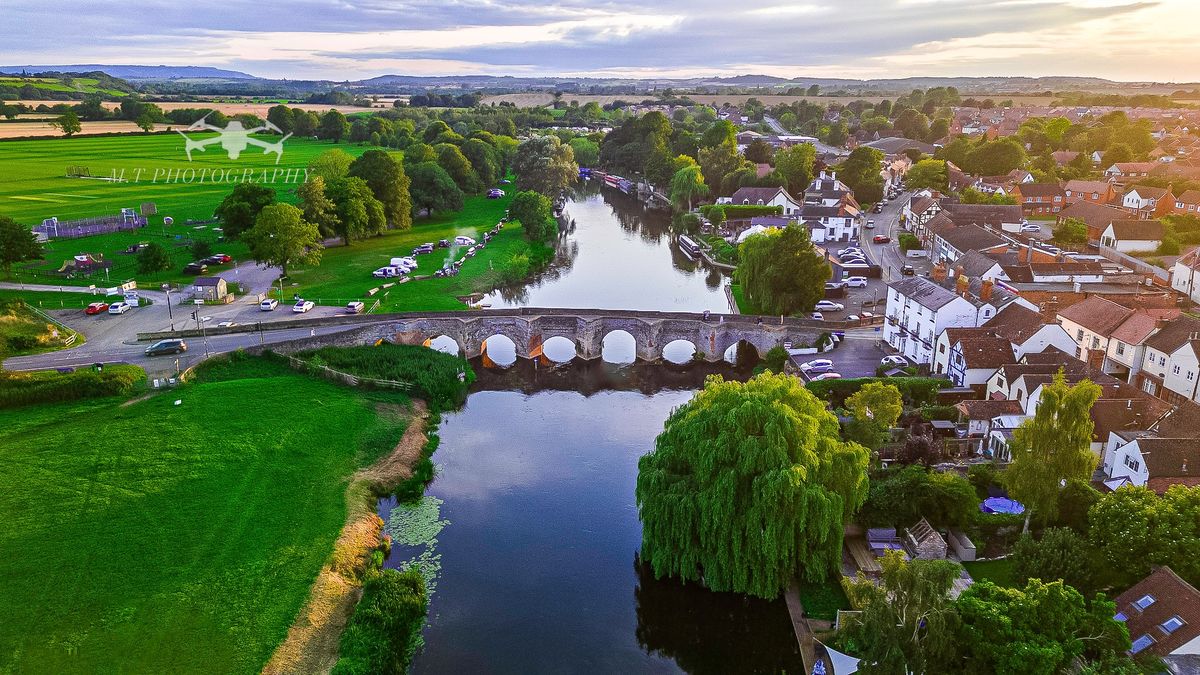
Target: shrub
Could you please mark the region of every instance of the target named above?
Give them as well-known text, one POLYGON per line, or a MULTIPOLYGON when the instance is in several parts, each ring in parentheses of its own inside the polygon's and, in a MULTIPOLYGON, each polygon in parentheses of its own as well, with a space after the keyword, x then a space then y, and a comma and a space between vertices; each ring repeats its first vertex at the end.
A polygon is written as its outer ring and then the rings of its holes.
POLYGON ((755 374, 768 370, 775 373, 782 373, 789 356, 786 350, 781 346, 776 345, 769 350, 758 365, 754 369, 755 374))
POLYGON ((406 673, 413 656, 421 643, 421 633, 428 607, 428 596, 423 577, 416 568, 402 572, 386 569, 368 579, 364 586, 364 592, 341 638, 339 659, 332 672, 338 675, 366 675, 370 674, 399 675, 406 673))
POLYGON ((146 374, 140 367, 125 365, 108 365, 100 371, 84 370, 69 373, 47 372, 22 373, 0 372, 0 408, 13 408, 33 404, 50 403, 111 396, 130 396, 145 380, 146 374))
POLYGON ((845 406, 845 399, 858 391, 861 387, 870 382, 880 381, 896 386, 900 391, 906 407, 914 407, 934 403, 938 390, 952 386, 949 380, 937 378, 875 378, 871 377, 828 380, 807 383, 806 387, 817 396, 827 401, 836 408, 845 406))
POLYGON ((1094 551, 1088 541, 1071 529, 1054 527, 1045 529, 1040 539, 1035 539, 1029 534, 1022 535, 1015 546, 1011 556, 1017 583, 1022 585, 1029 579, 1033 578, 1048 583, 1061 579, 1065 584, 1074 587, 1087 597, 1096 590, 1095 583, 1094 551))
POLYGON ((1058 524, 1062 525, 1082 534, 1086 534, 1088 530, 1088 510, 1101 499, 1101 494, 1086 481, 1078 479, 1070 479, 1058 495, 1058 524))
POLYGON ((9 335, 5 341, 8 349, 15 352, 36 348, 39 344, 39 340, 36 336, 28 335, 9 335))
POLYGON ((911 526, 923 517, 936 527, 966 525, 977 510, 978 502, 973 489, 965 479, 953 473, 931 472, 919 466, 913 465, 875 477, 871 482, 867 500, 860 514, 860 520, 869 526, 911 526))
POLYGON ((726 204, 721 206, 722 211, 726 220, 741 219, 747 219, 755 216, 776 215, 782 215, 782 207, 778 206, 752 205, 744 205, 726 204))
POLYGON ((999 473, 994 464, 977 464, 969 466, 967 479, 975 489, 977 495, 979 499, 986 499, 989 495, 989 488, 999 486, 999 473))
POLYGON ((919 239, 919 238, 912 234, 907 232, 905 233, 901 233, 898 238, 898 244, 901 251, 905 253, 910 250, 915 250, 923 248, 919 239))
POLYGON ((298 358, 311 362, 315 359, 333 369, 362 377, 407 382, 413 386, 412 395, 424 398, 433 409, 439 411, 457 407, 465 399, 468 388, 475 378, 474 372, 465 359, 420 346, 383 343, 377 346, 326 347, 297 354, 298 358))

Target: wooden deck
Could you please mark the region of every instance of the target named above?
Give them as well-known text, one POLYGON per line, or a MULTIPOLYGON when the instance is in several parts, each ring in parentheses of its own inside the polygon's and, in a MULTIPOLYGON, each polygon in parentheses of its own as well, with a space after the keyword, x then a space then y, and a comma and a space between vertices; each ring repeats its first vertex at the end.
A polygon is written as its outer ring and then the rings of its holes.
POLYGON ((864 538, 859 537, 845 538, 845 545, 859 570, 868 574, 877 574, 882 572, 882 568, 877 559, 864 538))

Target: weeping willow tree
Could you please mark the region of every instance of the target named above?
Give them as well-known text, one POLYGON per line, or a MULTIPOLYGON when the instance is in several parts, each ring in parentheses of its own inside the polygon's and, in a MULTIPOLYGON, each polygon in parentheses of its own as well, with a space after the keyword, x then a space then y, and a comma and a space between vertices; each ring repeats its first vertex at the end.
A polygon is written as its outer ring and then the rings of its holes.
POLYGON ((739 592, 766 598, 778 597, 797 573, 812 581, 822 581, 839 568, 843 526, 867 497, 868 450, 857 444, 840 440, 838 419, 794 377, 765 373, 743 384, 712 376, 702 391, 670 415, 652 451, 640 459, 636 497, 643 528, 642 556, 658 578, 671 577, 703 583, 712 590, 739 592))

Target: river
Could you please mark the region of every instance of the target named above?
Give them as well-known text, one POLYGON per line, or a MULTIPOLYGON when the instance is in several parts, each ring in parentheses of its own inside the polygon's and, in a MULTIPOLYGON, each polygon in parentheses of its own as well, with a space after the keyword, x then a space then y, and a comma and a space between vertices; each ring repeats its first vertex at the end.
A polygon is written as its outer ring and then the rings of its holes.
MULTIPOLYGON (((393 568, 417 561, 432 587, 429 621, 413 669, 417 673, 797 672, 803 669, 786 605, 654 578, 636 559, 642 534, 634 497, 638 458, 650 450, 670 411, 688 400, 710 372, 744 378, 748 372, 728 364, 618 364, 632 360, 632 337, 627 343, 605 341, 604 361, 570 361, 570 351, 556 360, 549 340, 545 359, 518 362, 488 342, 488 355, 473 364, 479 376, 462 410, 444 415, 438 431, 442 442, 433 458, 438 471, 419 507, 397 506, 394 499, 380 501, 379 510, 397 543, 385 565, 393 568)), ((598 307, 657 310, 726 311, 722 276, 688 260, 672 242, 665 216, 644 212, 636 201, 609 189, 600 194, 594 186, 581 189, 566 207, 576 224, 562 237, 553 267, 525 288, 491 294, 492 306, 598 307)))

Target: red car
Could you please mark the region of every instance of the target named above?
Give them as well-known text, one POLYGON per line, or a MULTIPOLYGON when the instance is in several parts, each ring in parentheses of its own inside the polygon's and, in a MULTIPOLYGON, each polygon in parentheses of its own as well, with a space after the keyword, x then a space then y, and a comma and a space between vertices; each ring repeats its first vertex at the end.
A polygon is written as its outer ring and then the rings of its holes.
POLYGON ((885 244, 891 242, 891 238, 886 235, 875 235, 872 239, 874 243, 879 244, 885 244))
POLYGON ((85 310, 85 315, 95 315, 107 312, 109 308, 109 304, 104 302, 95 302, 88 305, 85 310))

